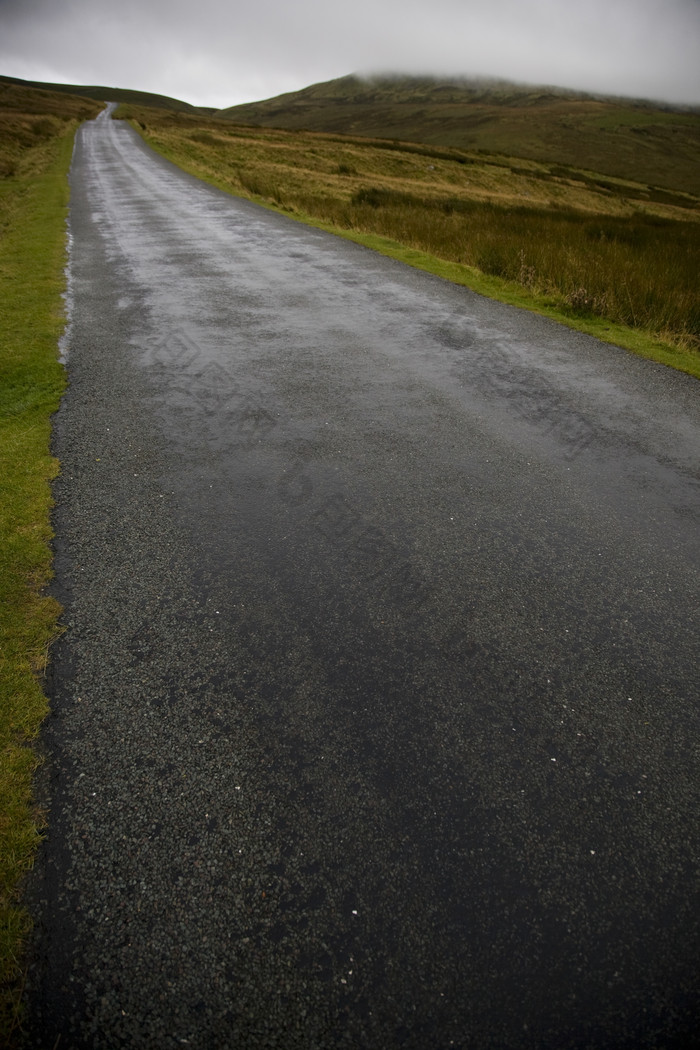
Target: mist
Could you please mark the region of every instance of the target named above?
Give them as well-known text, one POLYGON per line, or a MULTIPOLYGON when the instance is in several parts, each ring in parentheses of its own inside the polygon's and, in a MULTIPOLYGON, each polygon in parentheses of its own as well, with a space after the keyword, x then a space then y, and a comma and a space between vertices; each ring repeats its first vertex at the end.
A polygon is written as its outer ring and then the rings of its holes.
POLYGON ((254 5, 216 0, 124 0, 118 5, 101 0, 0 0, 0 73, 32 80, 127 87, 170 95, 196 104, 220 107, 266 98, 350 73, 402 72, 451 76, 485 76, 677 103, 700 104, 700 0, 593 0, 576 5, 547 0, 492 0, 488 5, 468 0, 357 0, 352 4, 300 0, 292 6, 279 0, 259 0, 254 5))

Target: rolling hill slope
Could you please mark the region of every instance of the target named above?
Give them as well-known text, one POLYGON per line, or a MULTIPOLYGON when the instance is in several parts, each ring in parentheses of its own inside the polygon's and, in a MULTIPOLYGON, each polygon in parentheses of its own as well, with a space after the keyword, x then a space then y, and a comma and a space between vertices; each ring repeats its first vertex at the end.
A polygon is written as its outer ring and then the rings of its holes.
POLYGON ((224 109, 217 113, 237 123, 374 137, 493 152, 573 166, 639 182, 697 194, 700 190, 700 108, 666 106, 639 100, 600 97, 552 88, 524 86, 503 81, 459 80, 389 76, 366 79, 348 76, 264 101, 224 109))
POLYGON ((182 112, 197 113, 211 113, 212 109, 200 108, 183 101, 153 93, 102 86, 91 86, 60 84, 27 81, 12 77, 0 76, 0 84, 15 85, 20 87, 66 94, 104 101, 114 101, 182 112))

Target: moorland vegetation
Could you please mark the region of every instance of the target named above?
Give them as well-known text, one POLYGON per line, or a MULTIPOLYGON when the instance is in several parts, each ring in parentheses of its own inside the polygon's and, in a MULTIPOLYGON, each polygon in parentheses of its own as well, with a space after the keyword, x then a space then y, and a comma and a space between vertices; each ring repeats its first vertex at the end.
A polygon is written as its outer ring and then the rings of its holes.
POLYGON ((659 104, 643 100, 599 96, 546 86, 523 85, 501 80, 387 76, 364 78, 350 75, 268 100, 233 107, 216 112, 236 123, 293 130, 303 130, 406 141, 470 151, 479 150, 593 171, 654 186, 700 194, 700 109, 659 104))

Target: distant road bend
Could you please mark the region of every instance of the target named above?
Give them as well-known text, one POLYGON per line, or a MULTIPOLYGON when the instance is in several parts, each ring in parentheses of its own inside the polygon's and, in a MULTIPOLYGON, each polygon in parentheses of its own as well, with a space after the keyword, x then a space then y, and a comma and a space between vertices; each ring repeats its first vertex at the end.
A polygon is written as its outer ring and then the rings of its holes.
POLYGON ((697 381, 523 312, 498 304, 208 187, 153 154, 127 125, 104 113, 79 131, 72 172, 71 326, 65 343, 70 386, 56 421, 56 570, 67 628, 54 660, 43 791, 50 804, 49 834, 29 890, 37 925, 28 990, 31 1045, 42 1048, 225 1048, 542 1050, 687 1047, 698 1026, 698 563, 700 412, 697 381))

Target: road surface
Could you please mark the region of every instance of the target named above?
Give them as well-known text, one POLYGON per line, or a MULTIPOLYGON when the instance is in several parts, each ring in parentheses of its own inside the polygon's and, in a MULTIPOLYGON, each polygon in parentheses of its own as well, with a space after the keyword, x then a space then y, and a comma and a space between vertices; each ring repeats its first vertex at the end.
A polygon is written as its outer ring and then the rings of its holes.
POLYGON ((71 326, 64 344, 70 386, 55 423, 57 586, 68 628, 54 655, 42 794, 50 805, 48 838, 29 889, 37 926, 27 994, 34 1047, 416 1049, 685 1047, 698 1022, 698 525, 700 517, 700 387, 697 381, 518 310, 495 303, 199 183, 150 152, 131 129, 104 114, 79 132, 72 172, 71 326))

